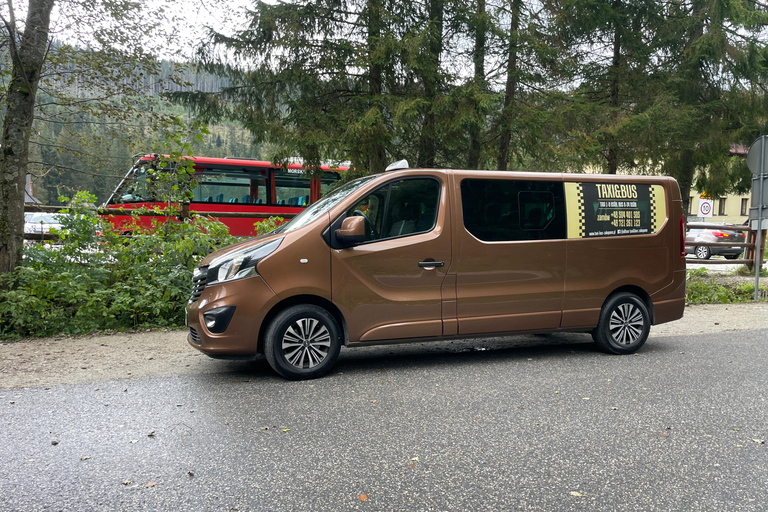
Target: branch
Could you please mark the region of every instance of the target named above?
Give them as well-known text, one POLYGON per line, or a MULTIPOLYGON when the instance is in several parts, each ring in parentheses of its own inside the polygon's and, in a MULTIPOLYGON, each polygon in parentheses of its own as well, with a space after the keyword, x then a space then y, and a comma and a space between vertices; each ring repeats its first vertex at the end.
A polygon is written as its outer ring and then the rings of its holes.
POLYGON ((49 173, 54 169, 59 170, 65 170, 85 175, 96 177, 115 178, 122 179, 124 175, 103 174, 93 173, 85 171, 80 170, 72 167, 54 164, 49 163, 40 161, 29 161, 29 164, 38 164, 44 166, 52 166, 43 176, 47 175, 49 173))

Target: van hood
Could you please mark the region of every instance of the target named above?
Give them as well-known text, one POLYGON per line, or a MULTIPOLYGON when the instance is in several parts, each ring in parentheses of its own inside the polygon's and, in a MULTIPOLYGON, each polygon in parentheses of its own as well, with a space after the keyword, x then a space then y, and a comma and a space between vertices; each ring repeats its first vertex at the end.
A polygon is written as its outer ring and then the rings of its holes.
POLYGON ((281 234, 269 233, 257 237, 248 239, 244 241, 231 245, 225 247, 217 250, 204 257, 197 266, 207 266, 215 259, 228 254, 237 252, 241 250, 275 240, 285 236, 281 234))

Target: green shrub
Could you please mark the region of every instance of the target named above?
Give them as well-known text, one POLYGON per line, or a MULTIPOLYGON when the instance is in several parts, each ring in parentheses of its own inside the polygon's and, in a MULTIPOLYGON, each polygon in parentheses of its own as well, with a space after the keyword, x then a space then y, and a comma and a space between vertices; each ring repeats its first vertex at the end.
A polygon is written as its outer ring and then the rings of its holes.
POLYGON ((273 231, 278 227, 286 221, 283 217, 275 216, 270 216, 269 218, 254 224, 254 227, 257 235, 261 235, 269 233, 273 231))
POLYGON ((130 227, 131 236, 123 236, 84 205, 94 197, 81 192, 75 199, 75 206, 63 217, 59 243, 52 245, 37 244, 25 248, 21 266, 11 273, 0 276, 0 338, 86 333, 96 330, 120 330, 150 327, 181 327, 184 322, 184 306, 189 296, 192 271, 200 258, 217 248, 237 241, 220 222, 200 217, 182 221, 154 222, 152 228, 146 230, 135 221, 130 227))
MULTIPOLYGON (((706 270, 702 269, 688 270, 686 288, 686 303, 691 304, 736 303, 753 301, 755 288, 754 283, 745 283, 741 284, 727 283, 719 283, 708 276, 706 270)), ((766 290, 764 286, 761 286, 760 291, 766 290)))

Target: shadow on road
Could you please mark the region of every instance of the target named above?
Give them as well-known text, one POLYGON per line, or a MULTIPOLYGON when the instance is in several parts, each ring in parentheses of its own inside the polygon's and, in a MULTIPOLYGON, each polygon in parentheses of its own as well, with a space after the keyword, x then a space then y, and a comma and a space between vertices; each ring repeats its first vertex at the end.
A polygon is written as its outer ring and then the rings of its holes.
MULTIPOLYGON (((347 375, 455 367, 459 369, 469 366, 502 362, 511 363, 544 358, 554 364, 565 359, 576 358, 592 361, 599 358, 626 357, 607 354, 598 350, 588 333, 554 333, 550 334, 468 339, 408 344, 395 344, 364 347, 343 348, 338 361, 329 375, 347 375)), ((269 366, 264 358, 254 361, 210 361, 218 367, 212 374, 237 379, 281 379, 269 366)), ((639 351, 640 355, 653 355, 676 351, 674 346, 660 342, 664 337, 650 338, 648 343, 639 351)))

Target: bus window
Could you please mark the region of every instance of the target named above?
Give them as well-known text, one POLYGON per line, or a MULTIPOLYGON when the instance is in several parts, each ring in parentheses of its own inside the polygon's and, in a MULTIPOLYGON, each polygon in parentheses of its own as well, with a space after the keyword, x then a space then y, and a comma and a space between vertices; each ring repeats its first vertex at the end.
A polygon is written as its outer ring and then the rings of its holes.
POLYGON ((340 173, 333 172, 327 171, 329 172, 324 172, 320 179, 321 186, 320 191, 321 197, 325 195, 328 191, 336 187, 341 177, 340 173))
POLYGON ((302 176, 303 171, 296 169, 290 169, 286 172, 277 170, 273 172, 275 191, 274 205, 304 207, 308 206, 310 202, 310 178, 302 176))
POLYGON ((193 192, 193 202, 224 203, 260 204, 266 203, 266 171, 243 172, 231 171, 225 172, 213 170, 206 170, 200 178, 197 186, 193 192))
POLYGON ((158 200, 156 192, 156 184, 147 167, 140 167, 135 171, 125 183, 116 198, 116 202, 123 203, 135 203, 153 201, 158 200))

